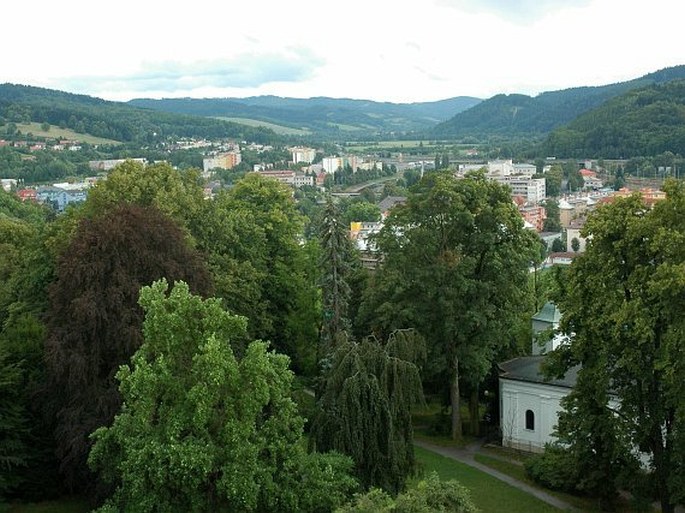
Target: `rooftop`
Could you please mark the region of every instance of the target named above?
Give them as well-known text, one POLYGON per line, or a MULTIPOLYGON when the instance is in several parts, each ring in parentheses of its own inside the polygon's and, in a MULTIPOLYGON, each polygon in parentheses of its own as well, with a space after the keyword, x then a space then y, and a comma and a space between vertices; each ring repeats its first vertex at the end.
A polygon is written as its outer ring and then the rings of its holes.
POLYGON ((555 378, 547 379, 542 371, 542 363, 545 359, 544 355, 539 356, 531 356, 519 357, 499 364, 500 378, 533 383, 539 383, 568 388, 572 388, 575 384, 580 366, 571 367, 564 377, 559 379, 555 378))

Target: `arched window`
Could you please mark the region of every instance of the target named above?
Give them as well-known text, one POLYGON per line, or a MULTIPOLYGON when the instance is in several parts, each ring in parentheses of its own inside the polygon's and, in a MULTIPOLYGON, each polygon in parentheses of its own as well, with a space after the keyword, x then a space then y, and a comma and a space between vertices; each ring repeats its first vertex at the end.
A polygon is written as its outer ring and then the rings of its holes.
POLYGON ((534 430, 535 428, 535 416, 533 411, 529 409, 530 410, 526 410, 525 415, 525 428, 528 430, 534 430))

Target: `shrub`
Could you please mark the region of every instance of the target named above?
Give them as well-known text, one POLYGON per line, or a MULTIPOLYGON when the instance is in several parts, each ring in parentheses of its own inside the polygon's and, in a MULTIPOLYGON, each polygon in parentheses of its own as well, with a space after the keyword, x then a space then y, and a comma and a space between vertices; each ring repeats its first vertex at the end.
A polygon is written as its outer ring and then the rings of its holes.
POLYGON ((535 482, 549 489, 573 493, 577 493, 576 483, 578 482, 578 477, 575 472, 574 467, 573 458, 569 451, 557 444, 547 444, 545 448, 545 452, 531 457, 525 461, 524 466, 527 473, 535 482))

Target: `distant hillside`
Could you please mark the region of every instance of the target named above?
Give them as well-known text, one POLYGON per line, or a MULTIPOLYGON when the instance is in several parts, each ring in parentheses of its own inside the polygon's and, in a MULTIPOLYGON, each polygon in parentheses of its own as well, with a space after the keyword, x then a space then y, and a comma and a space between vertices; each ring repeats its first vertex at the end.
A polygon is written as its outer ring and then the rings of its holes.
POLYGON ((341 99, 322 97, 303 99, 267 96, 245 98, 169 99, 136 99, 129 101, 130 105, 163 111, 212 117, 240 118, 265 122, 322 135, 334 136, 344 131, 349 135, 423 131, 479 103, 479 99, 471 97, 459 97, 433 102, 403 104, 365 100, 341 99))
POLYGON ((667 151, 681 155, 685 155, 685 80, 675 80, 630 91, 610 100, 600 107, 584 114, 566 126, 557 129, 550 134, 544 146, 546 154, 564 157, 576 157, 628 158, 635 156, 653 156, 667 151))
POLYGON ((271 130, 202 117, 175 114, 137 108, 124 103, 107 101, 89 96, 72 94, 60 91, 21 85, 7 84, 0 84, 0 122, 26 123, 31 122, 46 122, 57 127, 68 128, 80 133, 123 142, 149 143, 155 140, 164 140, 168 137, 202 137, 246 139, 257 142, 271 142, 277 137, 271 130))
POLYGON ((430 131, 430 136, 438 138, 458 138, 466 136, 487 137, 497 136, 508 137, 526 137, 546 135, 554 129, 570 122, 579 116, 628 91, 652 84, 658 84, 685 77, 685 66, 678 66, 661 70, 627 82, 595 87, 581 87, 543 93, 534 97, 517 94, 494 96, 440 124, 430 131))

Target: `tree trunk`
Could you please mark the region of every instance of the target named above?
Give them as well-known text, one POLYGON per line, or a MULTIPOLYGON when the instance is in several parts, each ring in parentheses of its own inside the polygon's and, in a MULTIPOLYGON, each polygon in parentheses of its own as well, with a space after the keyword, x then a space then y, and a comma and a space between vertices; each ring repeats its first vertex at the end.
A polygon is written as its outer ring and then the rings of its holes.
POLYGON ((479 387, 477 384, 472 390, 470 400, 470 435, 476 437, 480 435, 479 429, 480 425, 479 404, 479 387))
POLYGON ((450 385, 451 420, 451 436, 453 440, 458 440, 462 438, 462 427, 460 409, 459 373, 458 366, 459 361, 457 356, 454 355, 452 373, 452 381, 450 385))

